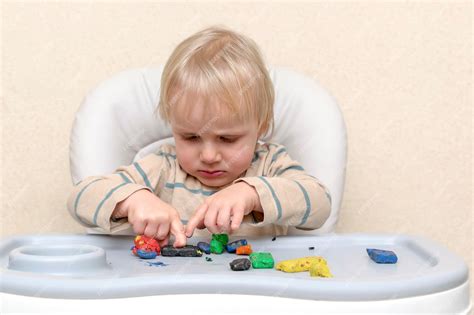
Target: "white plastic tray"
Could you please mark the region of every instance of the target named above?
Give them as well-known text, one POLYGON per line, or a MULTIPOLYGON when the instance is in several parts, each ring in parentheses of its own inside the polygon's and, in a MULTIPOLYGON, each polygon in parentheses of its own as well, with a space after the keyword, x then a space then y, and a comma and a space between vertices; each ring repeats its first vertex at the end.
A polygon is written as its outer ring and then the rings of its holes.
MULTIPOLYGON (((200 257, 158 257, 152 260, 144 260, 132 255, 130 249, 133 245, 133 236, 75 235, 41 235, 14 237, 3 240, 0 244, 1 289, 3 293, 35 297, 70 299, 101 299, 150 296, 173 294, 201 294, 212 293, 258 295, 327 301, 367 301, 386 300, 425 295, 450 290, 468 281, 468 269, 463 261, 444 247, 423 238, 401 235, 377 235, 352 234, 328 236, 290 236, 278 237, 273 242, 271 237, 247 239, 254 251, 270 251, 276 261, 314 255, 323 256, 328 262, 333 278, 313 278, 306 272, 289 274, 273 269, 254 269, 238 272, 230 270, 229 262, 242 256, 226 253, 219 255, 213 254, 200 257), (397 264, 375 264, 366 253, 367 247, 393 250, 399 258, 397 264), (150 266, 148 262, 162 261, 168 266, 150 266), (211 257, 213 261, 206 261, 205 256, 211 257)), ((210 241, 202 238, 188 239, 188 244, 195 244, 199 241, 210 241)), ((240 238, 231 236, 231 241, 240 238)))

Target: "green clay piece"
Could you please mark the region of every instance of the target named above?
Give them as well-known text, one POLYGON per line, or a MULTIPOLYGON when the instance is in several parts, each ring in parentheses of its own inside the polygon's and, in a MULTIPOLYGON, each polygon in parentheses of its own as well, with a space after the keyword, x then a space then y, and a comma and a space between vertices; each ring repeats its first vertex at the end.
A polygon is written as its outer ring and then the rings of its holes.
POLYGON ((224 245, 219 241, 215 239, 212 239, 210 243, 210 249, 211 253, 220 254, 222 254, 224 250, 224 245))
POLYGON ((228 244, 229 238, 227 234, 212 234, 212 240, 216 240, 222 244, 224 246, 228 244))
POLYGON ((208 257, 205 257, 206 261, 212 261, 212 258, 208 257))
POLYGON ((253 252, 255 253, 251 253, 249 257, 251 262, 254 269, 270 269, 274 267, 274 260, 271 254, 272 253, 264 252, 253 252))

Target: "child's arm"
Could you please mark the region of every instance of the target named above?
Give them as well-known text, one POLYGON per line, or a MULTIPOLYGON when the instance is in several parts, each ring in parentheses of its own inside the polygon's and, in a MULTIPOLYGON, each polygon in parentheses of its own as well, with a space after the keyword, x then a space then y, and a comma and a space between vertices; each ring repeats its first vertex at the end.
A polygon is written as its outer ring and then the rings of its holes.
POLYGON ((294 226, 300 229, 309 230, 316 229, 322 226, 329 216, 331 209, 331 198, 328 189, 314 177, 306 173, 301 165, 289 156, 284 146, 279 145, 271 150, 266 162, 263 176, 245 177, 237 179, 232 183, 244 182, 253 187, 257 193, 263 214, 255 211, 253 213, 257 223, 249 223, 254 226, 261 226, 269 224, 273 224, 289 226, 294 226))
POLYGON ((173 164, 163 155, 151 154, 128 166, 120 166, 114 173, 102 176, 94 176, 88 177, 74 187, 67 201, 67 206, 70 213, 77 222, 87 227, 98 227, 108 233, 114 233, 125 229, 129 227, 129 223, 125 220, 119 220, 112 218, 112 214, 117 204, 125 200, 134 193, 140 190, 147 190, 156 195, 157 186, 160 179, 166 178, 173 164))

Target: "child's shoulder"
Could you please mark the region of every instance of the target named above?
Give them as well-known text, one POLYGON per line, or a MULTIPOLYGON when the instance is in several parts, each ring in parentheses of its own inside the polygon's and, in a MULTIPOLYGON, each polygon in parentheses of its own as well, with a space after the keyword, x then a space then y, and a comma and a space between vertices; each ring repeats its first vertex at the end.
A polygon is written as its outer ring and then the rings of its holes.
POLYGON ((161 145, 158 148, 158 154, 159 152, 170 153, 175 153, 176 151, 175 145, 174 144, 166 143, 161 145))
POLYGON ((274 142, 264 142, 259 140, 257 143, 256 150, 256 152, 262 152, 266 153, 271 154, 278 152, 282 152, 286 151, 286 147, 284 145, 274 142))
POLYGON ((167 158, 176 159, 176 149, 174 144, 163 144, 159 146, 155 153, 157 155, 162 156, 167 158))
POLYGON ((254 156, 253 162, 257 162, 259 161, 265 163, 269 167, 283 156, 283 153, 288 152, 285 146, 281 144, 274 142, 263 142, 259 141, 257 144, 254 156))

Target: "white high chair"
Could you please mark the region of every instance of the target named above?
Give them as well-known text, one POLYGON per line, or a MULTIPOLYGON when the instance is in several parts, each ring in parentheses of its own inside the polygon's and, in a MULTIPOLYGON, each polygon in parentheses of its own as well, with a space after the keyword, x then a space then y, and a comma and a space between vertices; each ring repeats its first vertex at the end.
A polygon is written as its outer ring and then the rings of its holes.
MULTIPOLYGON (((272 68, 270 74, 276 89, 275 114, 275 135, 272 141, 284 144, 292 157, 298 160, 308 172, 320 179, 329 188, 332 198, 331 216, 320 229, 312 231, 289 230, 289 234, 314 234, 319 236, 295 236, 250 240, 254 249, 270 251, 277 261, 307 255, 311 245, 318 244, 312 253, 326 258, 334 278, 311 278, 307 273, 287 274, 272 269, 252 270, 238 273, 228 270, 232 254, 213 255, 212 263, 199 259, 194 261, 169 258, 166 269, 152 269, 129 252, 132 238, 125 236, 110 237, 102 235, 63 234, 16 236, 0 241, 0 310, 15 312, 61 311, 90 312, 133 312, 159 309, 177 314, 226 314, 239 312, 264 314, 355 313, 393 313, 468 314, 471 309, 468 268, 462 260, 445 248, 425 239, 401 235, 370 235, 364 234, 338 235, 334 233, 343 192, 346 161, 346 132, 342 116, 334 100, 313 81, 288 69, 272 68), (375 264, 366 254, 366 247, 392 249, 401 260, 394 265, 375 264)), ((173 142, 170 130, 152 114, 158 99, 162 68, 125 71, 102 83, 86 97, 76 116, 71 136, 70 158, 72 178, 74 185, 87 176, 112 173, 119 165, 125 165, 155 150, 164 142, 173 142)), ((88 229, 87 233, 100 233, 100 230, 88 229)))
MULTIPOLYGON (((403 312, 448 310, 453 311, 470 309, 469 292, 466 267, 451 254, 422 240, 402 240, 402 236, 387 236, 377 240, 377 236, 354 235, 344 239, 334 233, 343 194, 347 152, 346 127, 341 113, 334 99, 314 81, 303 75, 285 68, 270 68, 269 72, 275 88, 275 136, 270 140, 267 135, 260 140, 277 142, 286 146, 291 156, 302 164, 305 169, 324 183, 329 190, 332 198, 331 214, 326 222, 318 230, 304 231, 289 227, 288 235, 319 235, 318 241, 327 241, 335 246, 337 242, 345 243, 344 252, 352 251, 347 257, 357 257, 359 266, 365 266, 369 272, 356 281, 342 277, 326 284, 328 289, 334 283, 334 290, 326 300, 298 302, 272 297, 240 296, 262 312, 262 304, 269 303, 281 310, 309 310, 354 312, 385 311, 403 312), (390 246, 392 237, 400 240, 393 243, 402 254, 402 263, 384 274, 380 266, 375 266, 362 255, 358 244, 384 242, 390 246), (384 289, 401 285, 398 292, 406 298, 393 298, 369 301, 384 289), (361 285, 360 290, 354 289, 338 302, 336 297, 342 293, 351 285, 361 285), (362 301, 347 301, 359 291, 362 301), (364 280, 368 286, 381 285, 380 289, 365 289, 364 280), (426 275, 412 273, 412 269, 425 270, 426 275), (430 288, 429 282, 439 290, 436 294, 430 288), (419 283, 424 283, 425 289, 419 289, 419 283), (397 277, 389 275, 398 270, 397 277), (410 245, 412 241, 424 245, 410 245)), ((70 162, 72 178, 74 185, 87 176, 112 173, 119 165, 127 165, 151 152, 155 152, 161 144, 174 142, 170 128, 153 113, 159 99, 161 74, 163 67, 125 71, 105 81, 87 95, 76 115, 70 139, 70 162)), ((167 296, 146 297, 140 302, 153 304, 159 301, 170 301, 171 297, 179 302, 179 296, 167 296)), ((183 286, 187 300, 199 302, 203 295, 190 294, 199 291, 183 286)), ((347 260, 339 258, 331 261, 332 266, 339 270, 347 270, 347 260)), ((239 296, 222 294, 218 299, 224 308, 239 296)), ((90 229, 87 233, 103 233, 100 229, 90 229)), ((124 234, 135 235, 130 228, 124 234)), ((211 294, 207 300, 217 300, 211 294)), ((125 300, 122 305, 130 305, 125 300)))
MULTIPOLYGON (((102 83, 87 95, 76 115, 70 138, 70 165, 72 180, 75 185, 87 176, 112 173, 119 165, 129 165, 134 161, 156 150, 162 143, 174 143, 171 130, 161 119, 154 116, 153 112, 159 100, 161 74, 164 67, 129 70, 122 72, 102 83)), ((318 230, 306 231, 290 228, 287 234, 296 235, 312 234, 319 235, 334 232, 343 195, 347 150, 346 128, 342 115, 335 100, 320 86, 311 79, 288 69, 275 67, 268 70, 275 87, 275 131, 272 140, 266 135, 260 140, 276 142, 286 146, 290 156, 300 162, 308 173, 318 178, 329 189, 332 201, 331 213, 327 221, 318 230)), ((101 233, 100 229, 88 228, 87 233, 101 233)), ((130 228, 123 234, 134 234, 130 228)))

